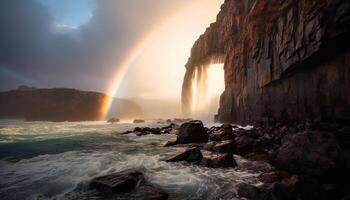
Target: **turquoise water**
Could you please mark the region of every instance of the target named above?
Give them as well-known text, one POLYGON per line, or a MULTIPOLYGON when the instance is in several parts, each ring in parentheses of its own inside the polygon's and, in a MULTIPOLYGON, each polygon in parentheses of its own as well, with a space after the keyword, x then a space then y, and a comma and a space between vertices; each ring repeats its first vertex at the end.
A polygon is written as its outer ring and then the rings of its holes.
MULTIPOLYGON (((192 197, 197 197, 205 199, 213 199, 226 192, 235 192, 235 185, 241 182, 246 182, 258 184, 257 178, 258 174, 249 170, 249 166, 255 165, 237 156, 236 157, 240 167, 235 169, 212 169, 190 165, 185 163, 167 163, 162 160, 185 150, 181 148, 168 148, 162 147, 166 141, 175 139, 175 135, 150 135, 139 137, 133 134, 125 135, 119 135, 124 131, 133 129, 136 125, 129 123, 123 123, 111 125, 104 122, 65 122, 61 123, 43 122, 0 121, 0 199, 81 199, 92 198, 94 194, 87 190, 89 181, 94 177, 126 169, 136 168, 144 172, 148 180, 166 191, 172 196, 187 198, 192 197)), ((137 126, 147 126, 154 127, 167 125, 149 122, 144 124, 137 124, 137 126)))

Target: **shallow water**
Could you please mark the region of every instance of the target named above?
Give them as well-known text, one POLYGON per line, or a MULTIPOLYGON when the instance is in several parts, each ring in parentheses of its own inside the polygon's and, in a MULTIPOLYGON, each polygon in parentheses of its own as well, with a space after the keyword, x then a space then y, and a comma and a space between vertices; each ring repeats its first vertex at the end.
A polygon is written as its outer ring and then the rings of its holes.
POLYGON ((136 124, 124 123, 111 125, 104 122, 79 122, 75 123, 67 122, 60 123, 42 122, 0 121, 0 199, 82 199, 91 198, 91 194, 86 189, 89 182, 94 177, 131 168, 136 168, 144 172, 147 179, 167 192, 173 197, 187 198, 194 197, 205 199, 215 199, 226 192, 235 193, 235 186, 241 182, 259 184, 257 178, 259 174, 250 168, 257 165, 236 156, 235 157, 240 167, 233 169, 211 169, 183 163, 167 163, 162 160, 185 150, 181 148, 166 148, 161 146, 167 141, 175 139, 175 135, 150 135, 139 137, 133 134, 125 135, 120 135, 122 131, 131 130, 136 126, 147 126, 154 127, 166 125, 153 123, 136 124))

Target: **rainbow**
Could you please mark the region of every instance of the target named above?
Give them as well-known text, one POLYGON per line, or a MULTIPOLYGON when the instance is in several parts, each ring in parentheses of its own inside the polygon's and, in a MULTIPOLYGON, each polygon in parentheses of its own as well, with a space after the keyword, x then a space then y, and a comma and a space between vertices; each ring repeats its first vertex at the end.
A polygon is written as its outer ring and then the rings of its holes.
POLYGON ((116 95, 117 94, 122 82, 124 79, 129 69, 135 61, 144 51, 147 47, 150 42, 152 41, 158 29, 156 29, 156 31, 154 31, 140 38, 131 49, 123 61, 116 67, 116 71, 114 73, 113 79, 108 87, 106 91, 107 95, 107 96, 103 101, 100 111, 102 117, 100 118, 104 119, 106 118, 110 108, 113 102, 113 99, 116 95))

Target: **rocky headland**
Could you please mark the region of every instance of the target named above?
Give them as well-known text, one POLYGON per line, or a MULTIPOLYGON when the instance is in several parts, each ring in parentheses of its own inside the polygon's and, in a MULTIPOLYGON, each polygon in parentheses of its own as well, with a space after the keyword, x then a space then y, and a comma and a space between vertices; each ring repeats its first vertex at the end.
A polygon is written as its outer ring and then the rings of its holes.
MULTIPOLYGON (((17 89, 5 92, 0 92, 0 119, 22 119, 30 121, 91 121, 103 119, 101 109, 107 97, 104 93, 81 91, 74 89, 61 88, 43 89, 22 86, 17 89)), ((120 99, 115 99, 111 109, 111 115, 121 117, 142 116, 142 111, 140 107, 132 101, 120 99)))

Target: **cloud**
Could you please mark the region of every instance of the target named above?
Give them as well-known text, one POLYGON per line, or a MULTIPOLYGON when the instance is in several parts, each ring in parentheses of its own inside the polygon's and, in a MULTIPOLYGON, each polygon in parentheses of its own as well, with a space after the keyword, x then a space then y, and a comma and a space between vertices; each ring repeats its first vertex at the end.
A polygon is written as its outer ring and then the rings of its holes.
POLYGON ((73 87, 81 89, 103 91, 106 85, 111 73, 135 41, 141 36, 156 26, 171 13, 186 5, 186 0, 169 0, 165 1, 157 0, 112 0, 94 1, 95 7, 91 14, 91 19, 85 24, 78 27, 57 23, 51 14, 48 8, 34 0, 0 0, 0 65, 2 69, 0 76, 0 90, 10 89, 15 85, 33 83, 40 87, 73 87))

